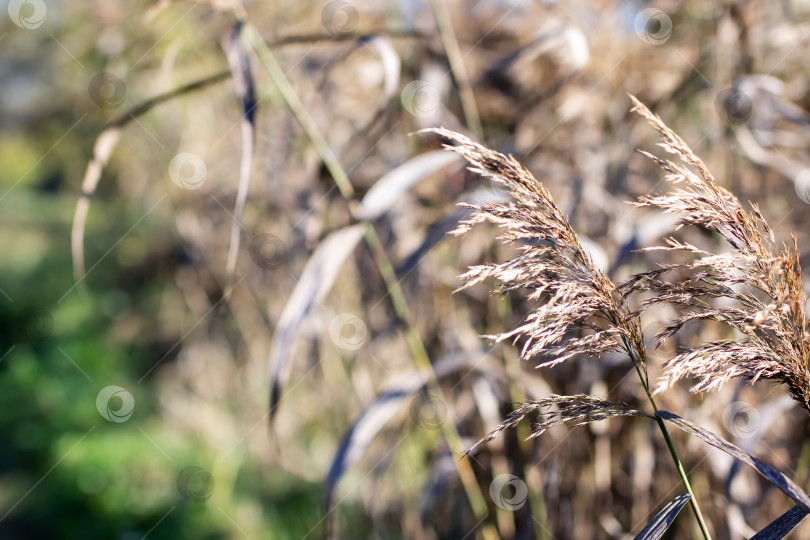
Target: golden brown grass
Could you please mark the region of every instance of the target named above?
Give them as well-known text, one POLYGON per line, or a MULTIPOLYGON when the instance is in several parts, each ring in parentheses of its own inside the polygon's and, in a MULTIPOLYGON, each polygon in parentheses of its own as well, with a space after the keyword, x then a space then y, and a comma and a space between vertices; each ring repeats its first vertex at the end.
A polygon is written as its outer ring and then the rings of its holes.
MULTIPOLYGON (((628 405, 583 394, 568 396, 552 395, 548 398, 519 404, 510 416, 470 449, 490 440, 528 416, 534 418, 529 438, 538 436, 551 427, 566 423, 576 426, 617 416, 645 416, 656 420, 678 470, 704 538, 711 537, 665 425, 673 414, 658 409, 648 382, 646 355, 640 320, 642 313, 651 305, 670 302, 683 310, 657 337, 670 337, 690 321, 720 321, 739 332, 739 338, 713 341, 682 352, 666 362, 656 392, 662 392, 682 378, 698 377, 692 392, 717 389, 731 378, 741 377, 750 381, 772 379, 784 384, 789 394, 810 412, 809 332, 796 241, 776 251, 774 236, 756 204, 747 212, 732 193, 718 185, 705 163, 659 118, 633 96, 634 110, 646 118, 665 140, 659 145, 678 160, 664 160, 643 151, 668 173, 667 180, 678 186, 668 194, 641 197, 637 206, 653 206, 680 216, 681 225, 698 226, 720 235, 732 248, 730 253, 716 255, 670 237, 660 250, 684 251, 697 257, 693 262, 663 265, 660 269, 635 275, 626 283, 616 286, 595 263, 545 186, 513 158, 489 149, 460 134, 443 128, 431 130, 450 142, 445 146, 468 160, 471 170, 507 187, 512 199, 472 205, 473 215, 453 232, 461 236, 478 222, 489 221, 502 228, 501 241, 518 245, 518 255, 504 262, 474 266, 462 276, 464 288, 494 277, 503 293, 523 290, 535 305, 520 325, 509 331, 487 337, 497 342, 508 340, 522 341, 521 358, 541 358, 538 368, 554 366, 581 355, 600 357, 615 350, 626 353, 635 367, 655 416, 628 405), (632 310, 628 299, 636 293, 657 294, 632 310), (666 278, 671 273, 679 276, 671 281, 666 278)), ((748 454, 725 442, 719 446, 739 458, 748 454)), ((802 506, 805 496, 800 489, 788 492, 802 506)), ((711 441, 722 440, 711 434, 711 441)))
POLYGON ((540 366, 553 366, 580 354, 599 356, 611 350, 624 350, 646 378, 646 358, 638 318, 629 308, 615 285, 595 264, 546 188, 513 158, 490 150, 464 136, 445 129, 435 129, 436 133, 459 144, 448 148, 462 155, 473 165, 472 170, 506 186, 512 195, 513 201, 491 202, 475 206, 472 218, 462 223, 453 233, 459 235, 466 233, 474 223, 488 220, 504 228, 503 241, 520 244, 521 256, 507 262, 473 267, 463 277, 465 288, 492 277, 500 283, 504 292, 522 289, 529 291, 529 298, 539 303, 538 307, 526 317, 525 323, 511 331, 493 337, 497 342, 513 338, 525 338, 521 354, 525 360, 539 355, 547 358, 540 366), (562 338, 572 326, 588 330, 587 335, 563 342, 562 338))
POLYGON ((776 246, 773 233, 755 204, 747 212, 736 197, 717 183, 706 165, 696 156, 685 142, 636 99, 632 97, 636 109, 663 137, 662 149, 677 157, 677 162, 661 159, 643 152, 668 172, 667 181, 680 186, 668 194, 642 197, 638 205, 655 206, 680 216, 682 224, 703 227, 720 235, 732 248, 731 252, 719 256, 670 238, 667 246, 658 249, 687 252, 697 257, 690 263, 664 265, 661 269, 634 277, 624 290, 626 294, 638 290, 654 290, 659 294, 646 304, 668 302, 683 307, 683 314, 665 329, 661 337, 671 336, 691 320, 713 320, 729 325, 742 336, 736 339, 715 341, 681 352, 664 365, 664 377, 655 392, 664 391, 682 378, 693 377, 700 379, 691 389, 695 392, 718 389, 731 378, 740 377, 753 382, 763 378, 782 382, 788 393, 804 408, 810 412, 810 373, 807 368, 810 355, 810 330, 805 309, 808 300, 803 293, 798 250, 794 236, 791 245, 776 246), (686 277, 669 282, 664 276, 675 270, 686 271, 686 277), (720 304, 717 299, 731 300, 720 304))
POLYGON ((530 439, 543 434, 547 429, 563 424, 568 424, 573 427, 579 426, 617 416, 645 416, 649 418, 654 418, 646 412, 634 408, 623 402, 615 402, 584 394, 579 394, 570 396, 551 395, 547 398, 521 404, 509 414, 508 418, 468 450, 471 452, 481 444, 491 441, 504 429, 516 427, 525 417, 533 418, 530 439))

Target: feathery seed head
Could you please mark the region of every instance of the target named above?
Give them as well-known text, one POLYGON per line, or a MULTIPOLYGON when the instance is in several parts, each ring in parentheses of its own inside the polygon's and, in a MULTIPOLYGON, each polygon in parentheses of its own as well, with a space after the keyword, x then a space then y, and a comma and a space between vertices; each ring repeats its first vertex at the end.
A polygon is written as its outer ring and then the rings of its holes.
POLYGON ((627 350, 637 368, 646 376, 645 352, 638 319, 626 306, 624 298, 606 275, 596 266, 567 219, 557 206, 548 190, 512 157, 491 150, 458 133, 443 128, 429 129, 452 143, 444 146, 463 156, 471 165, 471 170, 506 186, 514 200, 470 205, 474 210, 472 217, 459 225, 453 234, 465 234, 476 222, 489 221, 503 228, 502 241, 520 244, 521 255, 505 263, 475 266, 462 276, 467 287, 489 278, 494 278, 501 283, 505 291, 527 290, 530 299, 539 303, 520 326, 508 332, 490 337, 497 341, 522 338, 524 342, 521 355, 525 359, 540 356, 547 358, 540 366, 553 366, 580 354, 599 356, 610 350, 627 350), (574 327, 587 330, 588 334, 562 343, 565 332, 574 327))
POLYGON ((635 276, 621 287, 625 295, 641 290, 655 290, 660 294, 647 303, 671 302, 684 307, 684 313, 664 330, 663 335, 672 335, 688 322, 694 320, 715 320, 731 326, 741 334, 740 339, 716 341, 686 351, 664 364, 664 377, 655 391, 660 392, 686 376, 701 379, 691 390, 696 392, 717 389, 731 378, 741 377, 752 382, 761 379, 772 379, 784 384, 788 392, 800 405, 810 412, 810 373, 807 368, 810 355, 810 329, 805 310, 807 300, 802 289, 798 250, 795 237, 791 246, 777 247, 773 233, 755 203, 747 212, 732 193, 718 185, 706 166, 693 152, 686 143, 635 97, 630 96, 637 110, 665 140, 660 145, 666 152, 675 156, 676 161, 661 159, 642 151, 666 171, 668 180, 679 186, 668 194, 641 197, 638 206, 652 206, 681 216, 681 224, 703 227, 722 236, 733 249, 729 254, 715 255, 670 238, 665 246, 656 249, 688 252, 696 257, 691 263, 664 265, 661 269, 635 276), (687 277, 670 281, 665 276, 675 270, 687 270, 687 277), (725 298, 733 301, 731 305, 714 306, 711 299, 725 298))

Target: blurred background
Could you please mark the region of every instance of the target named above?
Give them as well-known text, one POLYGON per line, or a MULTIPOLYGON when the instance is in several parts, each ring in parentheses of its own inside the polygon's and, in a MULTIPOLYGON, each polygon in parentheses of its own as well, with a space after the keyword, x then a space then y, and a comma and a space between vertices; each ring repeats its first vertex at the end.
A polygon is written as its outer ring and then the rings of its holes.
MULTIPOLYGON (((715 237, 695 231, 677 232, 672 218, 627 203, 665 186, 661 172, 635 149, 655 150, 656 134, 630 110, 629 93, 636 94, 684 138, 739 200, 757 202, 780 243, 796 235, 806 268, 810 251, 810 3, 803 0, 701 2, 473 0, 132 2, 5 0, 0 15, 0 341, 0 533, 5 538, 483 538, 632 538, 682 488, 657 428, 645 418, 617 418, 579 428, 560 427, 527 442, 528 424, 506 433, 465 460, 460 454, 506 417, 514 401, 588 392, 645 408, 644 394, 626 357, 577 358, 553 369, 534 370, 510 343, 496 346, 480 336, 516 327, 532 307, 525 297, 492 295, 489 284, 453 294, 466 267, 511 256, 492 226, 479 226, 462 239, 446 235, 467 213, 458 203, 502 197, 420 128, 447 126, 515 157, 547 185, 593 255, 616 283, 655 266, 661 254, 635 252, 673 234, 719 253, 728 249, 715 237)), ((718 433, 807 486, 810 458, 807 417, 777 386, 729 384, 720 392, 694 397, 682 386, 661 395, 658 404, 718 433)), ((699 441, 676 432, 674 438, 715 538, 748 538, 793 505, 753 471, 699 441)), ((675 313, 661 308, 644 315, 652 379, 679 347, 722 337, 727 330, 708 324, 690 327, 655 350, 652 338, 675 313)), ((669 532, 671 538, 694 538, 693 518, 687 509, 669 532)))

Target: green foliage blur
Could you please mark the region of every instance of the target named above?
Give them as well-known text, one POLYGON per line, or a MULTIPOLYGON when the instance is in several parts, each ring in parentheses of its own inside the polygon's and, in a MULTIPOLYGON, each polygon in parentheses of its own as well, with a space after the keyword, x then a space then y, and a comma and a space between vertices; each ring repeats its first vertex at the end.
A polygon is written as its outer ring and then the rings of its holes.
POLYGON ((108 39, 136 39, 114 21, 104 21, 99 7, 77 2, 48 5, 43 27, 29 30, 15 25, 6 14, 8 2, 3 5, 0 32, 3 122, 0 128, 0 296, 0 484, 0 537, 7 539, 39 538, 140 539, 263 537, 301 538, 316 529, 321 516, 321 485, 295 483, 285 474, 264 475, 262 464, 243 459, 238 437, 222 443, 235 450, 229 455, 217 454, 208 441, 191 430, 178 430, 166 423, 156 387, 162 368, 170 367, 182 346, 184 332, 166 328, 157 317, 166 285, 189 259, 174 234, 166 205, 149 214, 152 203, 121 196, 113 180, 118 174, 114 164, 103 177, 91 211, 85 251, 88 263, 85 275, 74 279, 70 250, 71 224, 84 168, 92 153, 92 143, 106 122, 139 99, 131 96, 120 110, 106 111, 95 108, 88 94, 89 74, 105 70, 105 59, 94 41, 103 25, 108 39), (102 412, 128 412, 120 393, 99 407, 97 396, 107 386, 117 386, 130 393, 135 404, 130 416, 107 420, 102 412))

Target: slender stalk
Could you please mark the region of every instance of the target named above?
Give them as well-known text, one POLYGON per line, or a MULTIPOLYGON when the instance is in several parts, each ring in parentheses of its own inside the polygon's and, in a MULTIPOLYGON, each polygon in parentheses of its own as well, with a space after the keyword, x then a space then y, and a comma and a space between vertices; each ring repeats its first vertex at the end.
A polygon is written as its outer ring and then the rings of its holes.
POLYGON ((686 472, 679 457, 663 420, 657 414, 659 410, 655 401, 649 389, 648 379, 641 371, 639 367, 640 363, 634 357, 634 355, 625 338, 623 337, 624 346, 625 350, 631 358, 648 399, 655 413, 655 418, 675 465, 682 482, 685 488, 690 495, 689 503, 697 521, 699 528, 704 540, 711 540, 711 536, 701 511, 695 494, 688 479, 686 472))
POLYGON ((459 88, 459 95, 467 126, 475 137, 480 140, 483 136, 483 132, 480 117, 476 103, 472 85, 469 79, 455 33, 452 25, 452 21, 445 0, 431 0, 431 5, 450 66, 451 71, 459 88))
MULTIPOLYGON (((301 125, 332 176, 341 194, 347 201, 353 214, 357 207, 354 190, 345 171, 295 91, 289 83, 282 69, 257 29, 247 22, 247 17, 243 10, 235 9, 237 16, 245 22, 245 29, 261 61, 278 87, 282 97, 301 125)), ((405 328, 405 335, 415 366, 423 377, 430 392, 447 403, 421 338, 411 322, 410 311, 403 292, 385 252, 383 245, 371 223, 366 223, 365 238, 372 251, 376 263, 386 283, 393 307, 405 328)), ((482 523, 486 518, 488 511, 485 499, 468 460, 455 460, 456 468, 474 514, 482 523)), ((459 456, 465 449, 452 417, 441 423, 441 432, 451 452, 459 456)), ((488 540, 497 540, 498 535, 492 524, 486 523, 481 526, 481 535, 488 540)))
MULTIPOLYGON (((401 287, 380 240, 372 224, 366 223, 366 239, 374 254, 375 259, 388 288, 388 292, 397 315, 405 326, 406 338, 418 371, 422 374, 429 390, 447 404, 447 402, 433 370, 428 354, 420 337, 411 323, 410 310, 401 287)), ((456 460, 456 467, 474 513, 479 519, 483 519, 488 513, 487 505, 468 459, 456 460)), ((465 450, 453 418, 449 417, 440 423, 442 433, 451 451, 456 455, 462 454, 465 450)), ((487 523, 482 526, 481 533, 486 538, 498 539, 498 535, 492 525, 487 523)), ((448 416, 452 411, 448 406, 448 416)))
MULTIPOLYGON (((529 501, 533 518, 535 522, 534 530, 538 540, 554 540, 546 526, 548 522, 548 510, 542 486, 541 468, 536 465, 526 472, 526 482, 529 487, 529 501)), ((526 387, 520 384, 522 377, 520 362, 514 349, 504 348, 504 368, 510 380, 515 382, 509 385, 511 399, 515 403, 522 403, 528 400, 526 387)), ((531 432, 528 426, 522 424, 517 427, 518 431, 518 439, 527 450, 530 455, 536 455, 537 440, 529 436, 531 432)), ((507 302, 509 297, 504 297, 507 302)))
POLYGON ((342 196, 347 199, 351 199, 354 195, 354 190, 345 171, 339 162, 337 157, 320 131, 306 107, 290 84, 272 52, 263 39, 256 28, 251 25, 246 25, 245 30, 257 54, 278 88, 285 102, 301 125, 310 141, 318 153, 327 169, 332 176, 342 196))

